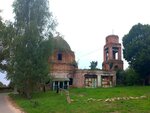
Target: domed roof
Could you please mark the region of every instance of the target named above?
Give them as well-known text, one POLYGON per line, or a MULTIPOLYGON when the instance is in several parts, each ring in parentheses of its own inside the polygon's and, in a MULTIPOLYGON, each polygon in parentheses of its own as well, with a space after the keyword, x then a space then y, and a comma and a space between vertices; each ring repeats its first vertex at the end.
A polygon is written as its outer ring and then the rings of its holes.
POLYGON ((53 45, 54 49, 58 50, 59 51, 68 51, 66 52, 71 51, 71 49, 69 45, 62 37, 58 36, 56 37, 54 37, 52 41, 53 41, 53 45))

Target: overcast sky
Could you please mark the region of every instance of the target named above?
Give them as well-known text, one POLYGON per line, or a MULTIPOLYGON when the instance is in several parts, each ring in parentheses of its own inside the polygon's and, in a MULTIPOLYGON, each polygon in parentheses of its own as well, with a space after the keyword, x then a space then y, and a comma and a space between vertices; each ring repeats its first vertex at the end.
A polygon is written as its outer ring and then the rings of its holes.
MULTIPOLYGON (((146 24, 150 24, 150 0, 50 0, 50 10, 56 18, 58 22, 57 31, 64 35, 64 39, 68 42, 71 47, 71 49, 75 52, 76 58, 76 62, 77 60, 79 64, 79 68, 89 68, 90 62, 93 61, 98 61, 98 68, 102 68, 103 56, 103 47, 105 44, 105 37, 111 34, 114 34, 119 36, 120 43, 122 43, 122 37, 126 34, 128 33, 132 26, 138 23, 146 24)), ((0 15, 2 16, 4 20, 13 20, 12 8, 11 6, 14 0, 0 0, 0 7, 3 11, 0 15)), ((127 68, 127 62, 124 61, 124 68, 127 68)), ((2 81, 3 76, 1 76, 0 81, 2 81)))

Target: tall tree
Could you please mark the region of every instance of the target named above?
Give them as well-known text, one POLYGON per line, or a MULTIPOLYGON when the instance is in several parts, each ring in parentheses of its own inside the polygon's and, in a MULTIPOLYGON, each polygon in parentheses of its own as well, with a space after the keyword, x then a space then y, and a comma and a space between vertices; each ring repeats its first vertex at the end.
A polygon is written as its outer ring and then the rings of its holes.
POLYGON ((51 49, 50 42, 51 42, 50 38, 52 37, 52 33, 56 24, 54 18, 53 20, 52 15, 53 14, 49 13, 49 5, 48 0, 15 0, 13 4, 15 15, 15 20, 16 36, 14 40, 13 41, 14 46, 13 50, 13 54, 11 58, 12 59, 11 64, 13 68, 12 69, 11 73, 9 73, 9 77, 22 92, 24 92, 27 97, 27 98, 31 98, 31 94, 34 89, 39 85, 37 84, 44 82, 47 77, 49 70, 48 62, 48 58, 50 54, 51 49))
POLYGON ((0 19, 0 71, 8 71, 9 67, 8 65, 10 64, 8 63, 10 59, 10 48, 12 47, 11 43, 15 34, 15 30, 13 24, 11 22, 7 21, 3 22, 1 16, 0 19))
POLYGON ((143 80, 146 80, 147 78, 150 74, 150 25, 143 25, 139 23, 139 24, 133 26, 129 32, 128 34, 123 37, 123 44, 124 48, 123 51, 124 57, 129 63, 132 68, 137 72, 138 72, 143 80))

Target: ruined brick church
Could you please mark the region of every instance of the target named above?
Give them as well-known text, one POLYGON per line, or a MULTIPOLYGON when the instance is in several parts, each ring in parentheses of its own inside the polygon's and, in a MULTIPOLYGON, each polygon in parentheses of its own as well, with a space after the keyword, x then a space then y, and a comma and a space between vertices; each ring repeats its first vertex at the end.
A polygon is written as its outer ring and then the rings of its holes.
POLYGON ((75 60, 75 55, 73 51, 71 49, 69 45, 63 38, 59 37, 59 36, 53 39, 54 46, 54 50, 52 54, 49 58, 50 69, 50 73, 49 75, 51 78, 52 79, 51 88, 54 90, 59 87, 60 88, 67 89, 70 87, 77 87, 79 88, 84 87, 88 88, 105 87, 111 87, 116 85, 116 70, 120 69, 123 70, 123 63, 121 55, 121 45, 119 42, 119 37, 116 35, 110 35, 106 37, 106 43, 104 46, 104 60, 102 64, 102 69, 97 70, 83 69, 79 69, 75 60))

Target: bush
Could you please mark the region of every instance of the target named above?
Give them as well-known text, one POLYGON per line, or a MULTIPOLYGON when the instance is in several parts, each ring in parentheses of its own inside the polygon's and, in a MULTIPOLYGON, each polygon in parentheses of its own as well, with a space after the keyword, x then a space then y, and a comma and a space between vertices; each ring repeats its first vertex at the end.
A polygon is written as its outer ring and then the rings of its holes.
POLYGON ((134 69, 130 68, 126 69, 125 71, 121 70, 118 70, 116 75, 117 77, 117 85, 123 85, 127 86, 138 85, 140 84, 140 79, 139 74, 134 71, 134 69))

